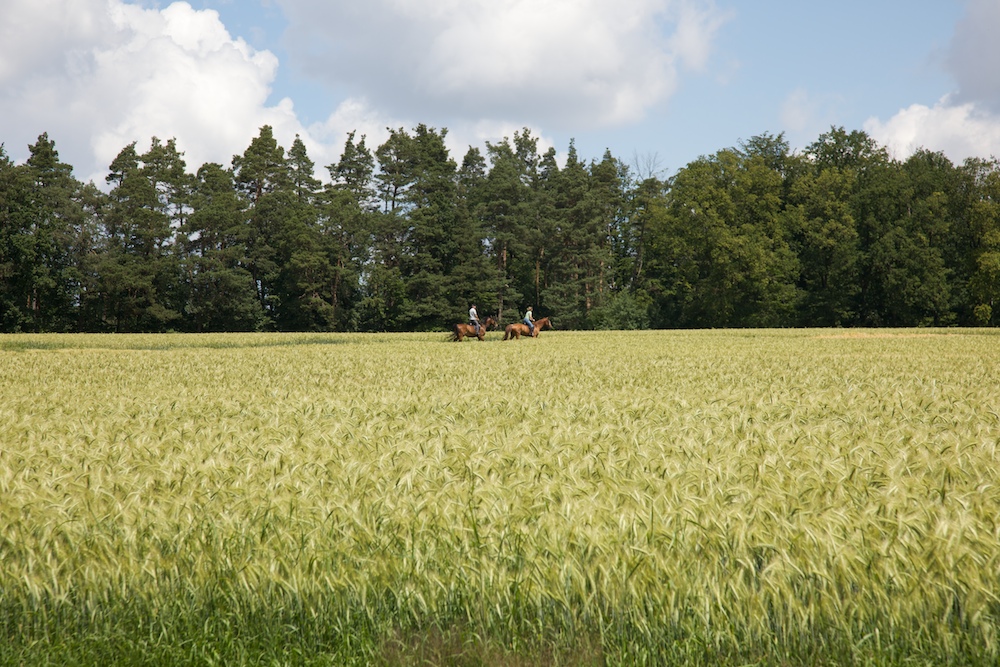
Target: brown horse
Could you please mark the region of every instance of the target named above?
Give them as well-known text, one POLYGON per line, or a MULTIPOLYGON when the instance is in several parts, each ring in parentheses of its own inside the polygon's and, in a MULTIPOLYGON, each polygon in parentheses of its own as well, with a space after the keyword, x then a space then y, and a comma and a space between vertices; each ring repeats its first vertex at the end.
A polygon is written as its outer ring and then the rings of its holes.
POLYGON ((486 331, 496 326, 496 321, 491 315, 480 325, 478 336, 477 336, 475 326, 471 324, 457 323, 453 326, 453 332, 449 340, 456 342, 461 342, 463 338, 467 336, 472 337, 477 337, 480 341, 484 340, 486 331))
POLYGON ((505 334, 503 340, 514 338, 520 339, 521 335, 537 337, 542 329, 546 328, 553 329, 549 316, 535 321, 535 326, 533 336, 529 327, 522 323, 516 323, 505 326, 505 334))

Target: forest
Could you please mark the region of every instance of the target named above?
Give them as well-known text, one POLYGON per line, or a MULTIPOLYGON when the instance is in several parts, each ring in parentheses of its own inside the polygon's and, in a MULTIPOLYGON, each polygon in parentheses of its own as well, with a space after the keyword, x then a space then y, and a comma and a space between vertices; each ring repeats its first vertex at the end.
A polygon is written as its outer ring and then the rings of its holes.
POLYGON ((864 132, 833 127, 801 151, 792 151, 784 135, 765 133, 691 162, 665 178, 653 159, 580 158, 572 141, 561 160, 526 129, 483 149, 470 147, 459 163, 446 147, 447 130, 421 125, 390 130, 388 140, 373 149, 352 132, 322 181, 299 136, 286 151, 267 125, 228 166, 209 162, 191 171, 173 140, 152 139, 145 153, 131 143, 110 163, 104 187, 78 181, 47 134, 40 135, 23 164, 15 164, 0 144, 0 332, 442 331, 465 319, 470 304, 505 323, 519 319, 527 305, 562 329, 947 326, 992 326, 1000 319, 1000 165, 992 156, 955 164, 941 153, 922 149, 900 161, 864 132))

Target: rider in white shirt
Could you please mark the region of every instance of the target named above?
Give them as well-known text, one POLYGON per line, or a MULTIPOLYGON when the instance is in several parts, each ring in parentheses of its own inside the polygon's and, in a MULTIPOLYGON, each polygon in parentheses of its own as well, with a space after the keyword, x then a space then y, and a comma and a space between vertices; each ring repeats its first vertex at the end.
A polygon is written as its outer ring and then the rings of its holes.
POLYGON ((478 337, 479 333, 480 324, 477 311, 475 303, 474 305, 473 303, 469 311, 469 323, 475 327, 476 334, 478 337))

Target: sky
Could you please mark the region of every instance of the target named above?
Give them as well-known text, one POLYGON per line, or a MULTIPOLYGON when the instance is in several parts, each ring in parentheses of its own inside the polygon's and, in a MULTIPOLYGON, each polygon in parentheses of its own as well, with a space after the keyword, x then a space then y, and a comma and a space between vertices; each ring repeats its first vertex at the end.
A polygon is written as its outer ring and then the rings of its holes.
POLYGON ((919 148, 942 152, 954 162, 1000 155, 1000 0, 449 0, 4 0, 4 20, 0 25, 0 141, 9 157, 20 164, 43 132, 80 179, 103 186, 110 162, 132 141, 143 151, 154 138, 175 139, 192 174, 207 161, 228 166, 268 124, 286 150, 298 134, 324 180, 352 130, 373 150, 388 137, 388 128, 412 129, 419 123, 447 131, 447 145, 458 163, 471 145, 482 149, 527 127, 543 151, 552 146, 563 160, 571 142, 583 160, 600 160, 606 150, 644 175, 669 176, 692 161, 763 134, 783 135, 797 152, 834 127, 865 131, 900 160, 919 148))

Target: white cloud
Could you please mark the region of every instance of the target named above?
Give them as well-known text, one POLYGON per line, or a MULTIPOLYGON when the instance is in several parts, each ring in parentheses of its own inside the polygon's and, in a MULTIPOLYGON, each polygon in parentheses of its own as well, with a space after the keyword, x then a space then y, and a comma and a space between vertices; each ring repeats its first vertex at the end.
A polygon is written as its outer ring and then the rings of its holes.
POLYGON ((40 2, 36 0, 7 0, 4 4, 4 20, 0 22, 0 91, 19 84, 26 73, 45 76, 64 69, 68 54, 74 54, 90 45, 100 34, 109 32, 110 23, 105 2, 89 0, 74 2, 40 2))
POLYGON ((722 26, 734 16, 733 12, 720 12, 715 8, 714 3, 702 4, 691 2, 679 2, 674 7, 676 29, 669 41, 672 50, 685 65, 698 71, 704 70, 714 45, 714 35, 722 26))
POLYGON ((280 65, 274 52, 256 49, 229 32, 215 11, 193 9, 186 1, 167 4, 121 0, 6 0, 0 31, 0 140, 14 161, 24 161, 28 146, 46 131, 65 162, 73 165, 78 177, 102 184, 109 164, 123 147, 134 141, 143 151, 152 137, 175 138, 191 172, 209 160, 227 165, 233 155, 243 152, 264 123, 272 126, 279 142, 287 148, 299 133, 323 178, 325 166, 338 159, 347 133, 355 129, 373 149, 387 137, 386 127, 411 128, 417 121, 448 128, 447 144, 458 161, 470 145, 499 140, 528 125, 543 151, 553 143, 536 129, 543 125, 571 131, 638 120, 673 93, 681 70, 704 68, 716 31, 727 18, 708 0, 408 0, 277 0, 287 16, 289 52, 346 98, 325 121, 304 127, 291 99, 269 102, 280 65))
POLYGON ((865 123, 864 128, 867 133, 890 150, 891 154, 900 159, 904 159, 920 148, 942 152, 956 163, 970 157, 988 158, 992 156, 1000 157, 1000 119, 996 115, 980 112, 974 103, 955 104, 947 96, 932 107, 916 104, 902 110, 885 122, 872 118, 865 123))
POLYGON ((995 0, 967 0, 964 16, 956 26, 946 59, 947 65, 958 85, 957 90, 941 99, 932 106, 914 104, 900 111, 887 121, 871 117, 864 125, 864 129, 882 144, 887 146, 897 158, 904 159, 919 148, 942 152, 957 163, 969 157, 1000 157, 1000 72, 995 65, 1000 59, 1000 43, 994 34, 1000 23, 1000 4, 995 0))
POLYGON ((302 137, 311 158, 317 165, 317 177, 325 179, 329 176, 325 167, 338 161, 349 133, 355 132, 354 142, 358 142, 364 137, 366 146, 372 151, 389 137, 388 128, 409 127, 409 122, 395 120, 382 114, 370 106, 364 98, 349 98, 341 102, 325 121, 311 125, 302 137))
POLYGON ((289 20, 288 47, 303 68, 331 85, 365 91, 370 102, 392 114, 471 120, 485 118, 501 123, 547 122, 586 127, 633 122, 675 92, 679 67, 703 67, 715 33, 725 18, 710 2, 689 0, 444 0, 278 0, 289 20))
POLYGON ((159 11, 116 0, 8 0, 0 43, 0 110, 8 153, 16 160, 26 158, 26 148, 44 131, 54 140, 63 160, 73 165, 79 177, 102 183, 108 165, 122 148, 134 141, 145 147, 153 136, 176 139, 191 172, 209 160, 227 165, 233 154, 243 152, 263 124, 272 125, 279 140, 287 147, 296 133, 304 132, 289 99, 270 106, 267 101, 278 66, 277 58, 269 51, 258 51, 230 35, 215 11, 197 11, 185 2, 174 3, 159 11))

